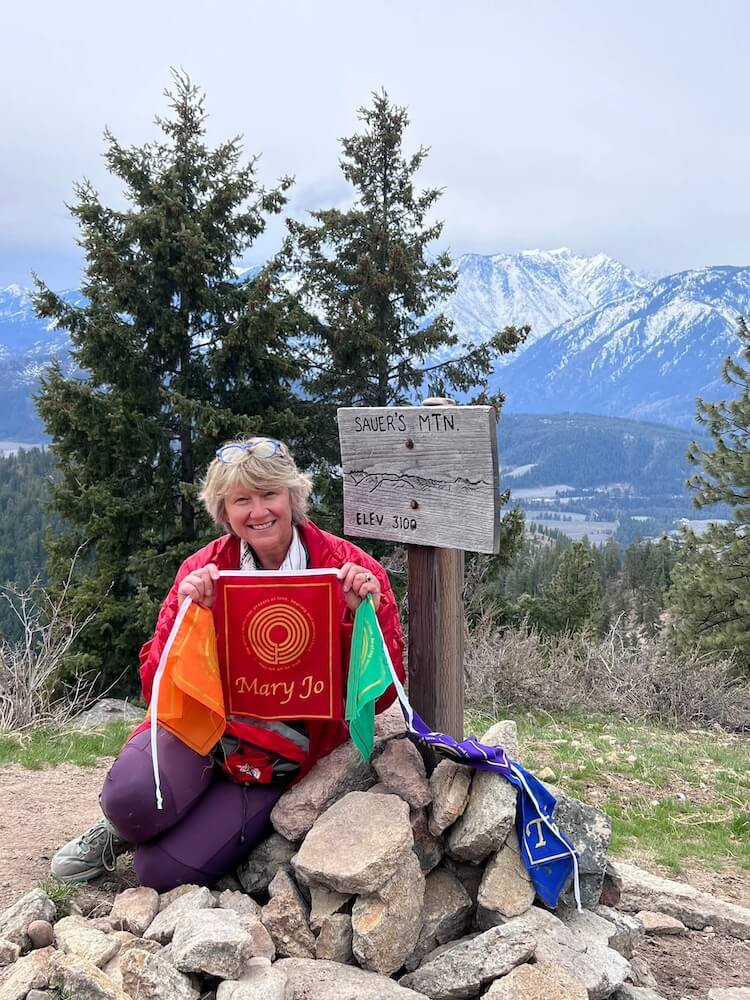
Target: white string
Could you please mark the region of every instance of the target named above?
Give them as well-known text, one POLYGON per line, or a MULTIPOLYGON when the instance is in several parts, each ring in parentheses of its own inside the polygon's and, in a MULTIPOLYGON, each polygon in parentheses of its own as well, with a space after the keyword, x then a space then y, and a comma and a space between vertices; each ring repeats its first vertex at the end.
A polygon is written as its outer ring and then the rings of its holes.
POLYGON ((157 809, 163 811, 163 801, 161 789, 158 756, 157 729, 158 703, 161 680, 165 669, 168 657, 178 631, 188 609, 192 602, 191 598, 187 596, 180 607, 174 623, 165 644, 154 679, 152 687, 150 728, 150 743, 157 809))

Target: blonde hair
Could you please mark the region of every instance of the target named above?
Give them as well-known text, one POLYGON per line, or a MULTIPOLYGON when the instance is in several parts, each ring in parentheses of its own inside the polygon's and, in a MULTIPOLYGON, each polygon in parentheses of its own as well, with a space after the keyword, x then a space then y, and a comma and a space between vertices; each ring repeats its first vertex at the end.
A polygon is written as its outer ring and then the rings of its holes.
MULTIPOLYGON (((269 457, 257 457, 253 451, 248 451, 240 461, 228 463, 215 458, 209 465, 199 495, 208 513, 218 525, 231 530, 226 513, 224 498, 232 490, 238 487, 260 492, 281 487, 288 487, 293 524, 304 524, 307 518, 308 499, 312 489, 311 478, 300 471, 286 446, 280 442, 278 450, 269 457)), ((262 436, 232 441, 225 443, 244 447, 268 440, 262 436)))

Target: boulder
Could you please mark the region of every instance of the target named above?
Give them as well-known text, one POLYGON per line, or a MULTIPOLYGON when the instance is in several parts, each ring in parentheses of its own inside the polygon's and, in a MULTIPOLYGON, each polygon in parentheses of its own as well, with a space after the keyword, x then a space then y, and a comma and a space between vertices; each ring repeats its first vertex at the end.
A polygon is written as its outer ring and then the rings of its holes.
POLYGON ((421 929, 415 948, 404 964, 408 972, 412 971, 420 965, 425 956, 439 945, 461 937, 471 916, 472 908, 471 898, 461 883, 452 872, 444 868, 437 868, 426 877, 421 929))
POLYGON ((91 729, 104 727, 116 722, 122 722, 131 723, 135 726, 141 723, 145 716, 145 711, 124 700, 112 698, 102 698, 88 709, 76 716, 73 721, 75 726, 80 729, 91 729))
MULTIPOLYGON (((14 943, 0 938, 0 968, 13 964, 19 958, 21 950, 20 945, 14 943)), ((51 941, 46 943, 51 944, 51 941)))
POLYGON ((624 910, 632 912, 647 910, 667 914, 681 921, 687 928, 700 929, 711 926, 719 933, 727 934, 742 940, 750 940, 750 909, 719 899, 701 891, 690 885, 653 875, 633 865, 618 862, 618 866, 623 882, 621 904, 624 910))
POLYGON ((79 1000, 131 1000, 129 994, 110 980, 97 966, 78 955, 58 952, 50 962, 50 985, 59 988, 63 994, 79 1000))
POLYGON ((200 992, 188 976, 179 971, 160 953, 152 953, 141 948, 131 948, 122 956, 120 968, 123 988, 128 995, 139 1000, 199 1000, 200 992))
POLYGON ((252 917, 259 921, 260 918, 261 908, 257 902, 249 895, 243 891, 224 890, 216 896, 217 906, 222 909, 232 910, 237 913, 246 916, 252 917))
POLYGON ((528 964, 516 967, 507 975, 495 981, 484 996, 484 1000, 554 1000, 588 1000, 588 993, 583 983, 564 968, 552 962, 543 961, 532 965, 528 964))
POLYGON ((636 913, 636 918, 642 923, 646 935, 681 935, 686 933, 687 929, 683 923, 678 919, 667 914, 646 910, 636 913))
POLYGON ((511 829, 504 844, 500 849, 488 862, 478 891, 477 904, 477 923, 483 930, 496 925, 504 920, 521 914, 530 908, 534 901, 535 891, 520 854, 519 842, 514 828, 511 829))
POLYGON ((355 791, 347 794, 319 817, 305 839, 293 862, 296 872, 307 882, 316 883, 343 893, 372 893, 390 879, 412 849, 413 841, 408 805, 396 796, 371 794, 355 791))
POLYGON ((248 960, 253 957, 251 939, 240 917, 235 911, 215 908, 193 911, 183 915, 176 925, 172 941, 172 962, 179 971, 185 973, 201 973, 225 979, 239 979, 248 960))
POLYGON ((428 955, 421 967, 399 979, 400 984, 426 994, 434 1000, 459 1000, 472 998, 498 977, 506 975, 514 968, 534 956, 537 941, 531 934, 516 931, 501 925, 469 939, 448 945, 434 957, 428 955))
POLYGON ((158 913, 160 904, 159 895, 154 889, 141 886, 127 889, 117 895, 112 906, 108 919, 113 927, 121 930, 125 930, 137 936, 142 936, 158 913))
POLYGON ((750 987, 739 987, 721 988, 713 987, 708 994, 708 1000, 750 1000, 750 987))
POLYGON ((284 972, 277 967, 269 965, 255 966, 249 968, 240 981, 225 981, 219 984, 216 994, 216 1000, 289 1000, 289 995, 287 991, 287 978, 284 972))
POLYGON ((256 847, 236 872, 243 889, 248 893, 255 893, 265 892, 273 878, 279 870, 291 871, 291 859, 296 851, 296 845, 277 833, 273 833, 256 847))
POLYGON ((282 971, 287 977, 290 1000, 431 1000, 427 996, 398 984, 386 977, 354 967, 331 962, 289 958, 277 962, 274 967, 282 971))
POLYGON ((394 738, 400 737, 406 733, 406 725, 402 711, 398 702, 394 701, 392 705, 383 712, 375 716, 375 746, 376 748, 385 741, 394 738))
POLYGON ((28 926, 34 921, 41 920, 51 922, 55 919, 56 911, 55 905, 44 890, 37 888, 27 893, 9 907, 0 912, 0 938, 20 946, 23 951, 32 946, 27 933, 28 926))
POLYGON ((146 940, 154 940, 161 944, 166 944, 171 941, 177 924, 186 914, 201 910, 215 907, 215 900, 210 890, 204 887, 192 886, 185 886, 186 891, 179 895, 173 896, 165 908, 161 909, 143 935, 146 940))
POLYGON ((553 816, 561 831, 575 847, 579 855, 578 864, 582 906, 592 907, 599 903, 602 892, 607 862, 607 857, 611 836, 611 822, 605 813, 598 809, 568 796, 556 789, 555 793, 557 801, 553 816))
POLYGON ((422 808, 430 804, 432 797, 430 785, 427 779, 423 758, 410 739, 395 739, 389 741, 380 755, 374 760, 373 765, 379 780, 387 790, 401 797, 414 809, 422 808))
POLYGON ((324 920, 330 916, 339 912, 345 907, 351 898, 351 894, 341 893, 313 884, 310 887, 311 900, 310 911, 310 926, 313 931, 319 931, 324 920))
POLYGON ((429 816, 429 829, 434 836, 438 836, 455 823, 463 813, 468 802, 473 772, 471 768, 445 759, 437 764, 430 777, 432 800, 429 816))
POLYGON ((426 875, 439 864, 443 857, 445 848, 443 837, 439 835, 434 835, 430 830, 428 812, 425 808, 416 809, 412 808, 410 812, 410 819, 414 841, 413 849, 419 860, 422 871, 426 875))
POLYGON ((315 944, 315 959, 338 962, 342 964, 350 964, 353 960, 353 938, 352 919, 350 915, 337 913, 326 917, 321 922, 320 931, 315 944))
POLYGON ((353 952, 359 964, 365 969, 383 974, 391 974, 401 967, 415 948, 421 927, 425 882, 419 862, 413 852, 409 852, 390 880, 372 894, 359 896, 352 909, 353 952))
POLYGON ((272 899, 261 909, 261 920, 272 938, 276 951, 280 956, 310 958, 315 955, 315 940, 309 926, 309 910, 292 878, 285 871, 279 871, 268 888, 272 899))
POLYGON ((642 943, 645 936, 645 931, 642 923, 634 916, 620 912, 610 907, 599 904, 594 908, 593 912, 609 921, 615 927, 615 934, 609 938, 609 947, 613 948, 627 959, 631 960, 636 950, 642 943))
POLYGON ((62 952, 80 957, 100 968, 110 960, 118 951, 118 943, 111 936, 100 931, 91 926, 90 922, 82 916, 72 915, 61 919, 54 925, 54 938, 57 948, 62 952))
POLYGON ((56 953, 52 946, 34 951, 0 972, 0 1000, 23 1000, 31 989, 45 989, 49 984, 51 960, 56 953))
POLYGON ((271 821, 275 830, 289 841, 300 842, 325 810, 344 795, 353 791, 364 791, 376 782, 375 774, 369 762, 363 760, 353 744, 346 742, 319 760, 308 774, 282 796, 272 810, 271 821))
POLYGON ((512 760, 517 760, 520 754, 517 727, 516 721, 511 720, 500 720, 489 727, 481 737, 480 742, 486 745, 503 748, 508 758, 512 760))
POLYGON ((117 986, 122 986, 121 962, 124 956, 130 950, 135 947, 152 954, 163 951, 162 945, 155 942, 139 938, 127 931, 115 931, 112 935, 118 946, 118 952, 101 969, 117 986))

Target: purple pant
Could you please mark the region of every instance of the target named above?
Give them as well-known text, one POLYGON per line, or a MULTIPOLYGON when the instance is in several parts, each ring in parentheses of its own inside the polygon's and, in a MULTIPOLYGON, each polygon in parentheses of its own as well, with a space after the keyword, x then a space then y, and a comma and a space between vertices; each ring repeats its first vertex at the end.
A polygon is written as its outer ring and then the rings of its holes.
POLYGON ((253 848, 270 832, 270 812, 284 789, 277 785, 242 785, 231 782, 213 763, 212 758, 200 756, 159 726, 158 748, 163 810, 158 810, 156 806, 149 731, 141 732, 128 741, 108 773, 101 794, 101 806, 105 815, 122 838, 136 845, 135 869, 141 884, 163 892, 182 884, 212 885, 239 865, 253 848))

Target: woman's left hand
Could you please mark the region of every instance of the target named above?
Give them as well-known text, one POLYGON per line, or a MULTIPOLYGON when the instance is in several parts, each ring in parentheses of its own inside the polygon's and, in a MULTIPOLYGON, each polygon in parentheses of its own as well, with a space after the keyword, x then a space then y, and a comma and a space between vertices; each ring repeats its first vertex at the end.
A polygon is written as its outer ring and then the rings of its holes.
POLYGON ((381 590, 377 577, 370 571, 352 562, 346 562, 338 571, 338 577, 341 582, 347 604, 351 611, 355 612, 364 598, 371 593, 376 612, 380 604, 381 590))

